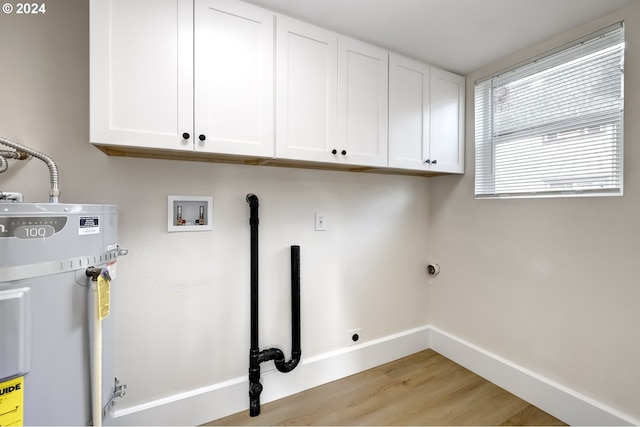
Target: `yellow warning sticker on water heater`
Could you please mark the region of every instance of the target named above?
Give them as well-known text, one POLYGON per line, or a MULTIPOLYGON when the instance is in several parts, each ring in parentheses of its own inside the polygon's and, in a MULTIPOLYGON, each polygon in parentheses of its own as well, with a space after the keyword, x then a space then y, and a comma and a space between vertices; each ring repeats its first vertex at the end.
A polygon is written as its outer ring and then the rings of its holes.
MULTIPOLYGON (((101 275, 98 278, 97 284, 98 292, 97 291, 98 299, 98 315, 100 320, 104 319, 109 315, 110 309, 110 281, 101 275)), ((0 427, 4 425, 0 423, 0 427)))
POLYGON ((23 426, 23 421, 24 385, 24 377, 21 377, 1 383, 0 384, 0 426, 23 426))

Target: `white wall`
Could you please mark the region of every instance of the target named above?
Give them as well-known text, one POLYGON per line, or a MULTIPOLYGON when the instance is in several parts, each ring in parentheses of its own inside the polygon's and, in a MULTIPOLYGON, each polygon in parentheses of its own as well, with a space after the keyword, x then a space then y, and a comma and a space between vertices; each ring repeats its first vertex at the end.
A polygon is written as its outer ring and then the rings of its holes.
MULTIPOLYGON (((129 249, 129 255, 118 260, 118 297, 114 305, 118 326, 117 376, 128 385, 127 394, 117 408, 131 407, 247 375, 249 343, 249 209, 244 197, 251 191, 260 197, 261 348, 277 344, 290 354, 289 245, 300 244, 302 264, 302 334, 303 360, 348 346, 347 330, 361 327, 364 342, 424 326, 428 320, 424 254, 427 246, 428 179, 424 178, 114 157, 107 156, 89 144, 89 91, 88 2, 81 0, 48 1, 45 16, 0 15, 0 134, 43 151, 57 160, 61 173, 61 203, 113 203, 119 205, 120 245, 129 249), (166 202, 169 194, 214 196, 213 231, 170 234, 166 230, 166 202), (326 214, 328 231, 314 232, 314 211, 326 214)), ((44 164, 36 160, 19 163, 12 161, 8 172, 0 175, 0 190, 24 192, 27 201, 47 202, 48 170, 44 164)))
MULTIPOLYGON (((131 253, 118 261, 119 296, 115 308, 118 321, 117 375, 129 386, 127 395, 118 408, 128 408, 246 375, 249 343, 248 312, 248 207, 243 198, 252 191, 261 198, 261 346, 280 345, 289 353, 288 308, 288 245, 302 245, 303 358, 345 348, 347 329, 362 327, 365 341, 431 325, 594 399, 635 419, 640 419, 640 344, 637 327, 640 323, 637 244, 639 211, 640 123, 636 118, 640 105, 640 6, 635 6, 505 59, 469 76, 467 98, 473 100, 473 80, 621 19, 627 20, 625 197, 527 200, 473 200, 473 103, 468 104, 466 176, 424 178, 108 157, 89 144, 88 4, 82 0, 48 1, 45 16, 0 15, 0 135, 26 143, 56 158, 62 173, 62 202, 114 203, 120 206, 120 241, 131 253), (214 195, 214 226, 212 232, 175 234, 166 233, 166 196, 170 194, 214 195), (423 267, 427 258, 439 261, 443 272, 427 286, 423 267), (313 232, 313 213, 317 210, 327 214, 329 231, 313 232)), ((0 189, 24 192, 28 200, 47 201, 48 175, 46 167, 37 160, 11 164, 10 170, 0 176, 0 189)))
POLYGON ((429 314, 432 325, 612 408, 629 417, 640 419, 640 346, 638 327, 640 323, 640 295, 638 238, 640 234, 640 123, 638 116, 640 105, 640 5, 635 5, 505 59, 467 76, 466 175, 431 179, 429 205, 429 256, 439 261, 442 271, 438 278, 430 282, 429 314), (625 94, 625 191, 624 197, 496 200, 474 200, 474 80, 623 19, 626 25, 625 94))

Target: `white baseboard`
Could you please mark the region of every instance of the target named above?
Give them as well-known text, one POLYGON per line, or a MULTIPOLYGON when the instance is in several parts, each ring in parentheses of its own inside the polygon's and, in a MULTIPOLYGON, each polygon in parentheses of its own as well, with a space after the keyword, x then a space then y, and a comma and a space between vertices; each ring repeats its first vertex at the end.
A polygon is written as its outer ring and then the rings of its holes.
MULTIPOLYGON (((431 326, 425 326, 310 358, 303 357, 299 366, 293 372, 282 374, 276 371, 271 362, 262 366, 261 382, 265 388, 260 399, 263 404, 381 365, 429 348, 437 352, 571 425, 640 425, 640 421, 541 376, 450 334, 431 326)), ((143 425, 167 426, 172 425, 197 425, 243 411, 248 411, 248 377, 242 377, 134 406, 121 408, 122 402, 118 403, 111 419, 105 420, 105 424, 122 426, 143 425)))
MULTIPOLYGON (((261 397, 262 404, 306 390, 401 358, 428 348, 429 342, 428 325, 317 356, 308 358, 303 357, 298 367, 290 373, 282 374, 271 368, 272 364, 266 364, 262 366, 261 382, 264 387, 261 397)), ((143 404, 121 409, 122 402, 118 403, 111 419, 105 420, 105 424, 122 426, 141 425, 167 426, 172 425, 197 425, 242 411, 248 411, 249 404, 248 391, 248 377, 242 377, 225 382, 156 400, 143 404)))
POLYGON ((640 420, 636 420, 588 397, 563 386, 452 335, 431 326, 429 330, 429 338, 430 348, 466 368, 570 425, 579 425, 583 426, 592 425, 608 426, 627 425, 640 425, 640 420))

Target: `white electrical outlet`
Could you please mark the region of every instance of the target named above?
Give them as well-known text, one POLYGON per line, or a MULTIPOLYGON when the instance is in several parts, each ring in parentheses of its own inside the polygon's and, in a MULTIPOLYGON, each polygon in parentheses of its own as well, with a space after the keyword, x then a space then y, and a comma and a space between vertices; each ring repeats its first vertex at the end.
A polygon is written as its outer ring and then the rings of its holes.
POLYGON ((316 211, 315 216, 315 231, 326 231, 327 229, 326 219, 326 215, 322 213, 316 211))

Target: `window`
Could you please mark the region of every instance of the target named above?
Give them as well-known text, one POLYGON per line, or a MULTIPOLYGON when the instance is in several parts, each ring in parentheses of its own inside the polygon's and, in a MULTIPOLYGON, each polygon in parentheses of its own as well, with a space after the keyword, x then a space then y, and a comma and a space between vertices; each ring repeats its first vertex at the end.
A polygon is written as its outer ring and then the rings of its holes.
POLYGON ((476 164, 475 189, 476 197, 527 197, 573 195, 621 195, 623 184, 623 119, 624 103, 623 90, 624 30, 622 22, 500 73, 478 81, 475 86, 475 110, 476 164))

